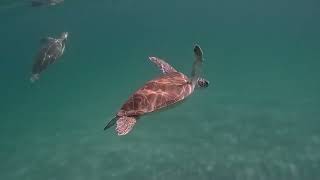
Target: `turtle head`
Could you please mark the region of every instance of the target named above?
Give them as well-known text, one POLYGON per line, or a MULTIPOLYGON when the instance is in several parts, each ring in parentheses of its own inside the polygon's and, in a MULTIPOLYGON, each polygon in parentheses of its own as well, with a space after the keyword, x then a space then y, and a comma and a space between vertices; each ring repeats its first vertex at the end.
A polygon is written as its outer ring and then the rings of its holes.
POLYGON ((66 40, 68 36, 68 32, 64 32, 62 33, 60 38, 64 40, 66 40))
POLYGON ((207 88, 209 85, 209 81, 203 78, 199 78, 197 82, 197 87, 202 88, 207 88))

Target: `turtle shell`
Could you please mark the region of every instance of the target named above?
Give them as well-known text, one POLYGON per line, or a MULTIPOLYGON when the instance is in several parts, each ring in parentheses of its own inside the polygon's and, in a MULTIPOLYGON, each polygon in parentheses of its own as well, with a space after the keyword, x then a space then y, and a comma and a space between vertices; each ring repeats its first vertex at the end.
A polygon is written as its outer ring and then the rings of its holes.
POLYGON ((37 56, 33 65, 32 72, 34 74, 38 74, 40 73, 48 67, 48 65, 52 64, 53 63, 62 55, 65 45, 64 43, 59 40, 51 40, 44 44, 41 49, 37 56))
POLYGON ((178 72, 173 72, 164 75, 152 80, 147 82, 144 86, 137 90, 121 108, 117 115, 118 116, 137 116, 157 110, 166 107, 184 99, 184 98, 188 96, 192 93, 194 88, 188 77, 182 73, 178 72))

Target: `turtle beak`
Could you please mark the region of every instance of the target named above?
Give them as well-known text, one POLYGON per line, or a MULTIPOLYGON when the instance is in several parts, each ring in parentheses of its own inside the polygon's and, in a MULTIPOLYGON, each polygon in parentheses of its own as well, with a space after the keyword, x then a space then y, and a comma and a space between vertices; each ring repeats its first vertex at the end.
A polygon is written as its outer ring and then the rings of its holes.
POLYGON ((205 87, 208 87, 210 83, 207 79, 205 82, 205 87))

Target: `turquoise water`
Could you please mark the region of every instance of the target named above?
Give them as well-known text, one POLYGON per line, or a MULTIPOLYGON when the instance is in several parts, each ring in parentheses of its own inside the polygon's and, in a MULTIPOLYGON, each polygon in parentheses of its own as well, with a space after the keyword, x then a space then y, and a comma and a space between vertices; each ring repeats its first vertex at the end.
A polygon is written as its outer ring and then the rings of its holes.
POLYGON ((1 36, 0 53, 1 106, 0 111, 0 180, 55 180, 149 179, 175 179, 264 180, 268 179, 287 180, 314 180, 320 178, 320 85, 319 81, 320 3, 316 0, 277 0, 242 1, 232 0, 220 1, 118 0, 69 0, 59 6, 31 8, 26 1, 5 0, 0 2, 0 32, 1 36), (165 59, 177 69, 190 75, 193 58, 193 43, 200 43, 205 55, 204 75, 211 83, 207 89, 197 91, 187 101, 172 109, 141 118, 129 135, 119 138, 113 129, 103 131, 106 122, 110 120, 128 96, 147 81, 159 75, 159 70, 148 61, 147 56, 158 56, 165 59), (64 31, 70 32, 65 53, 59 62, 51 66, 41 76, 40 80, 32 85, 29 81, 33 59, 40 46, 40 38, 47 36, 57 36, 64 31))

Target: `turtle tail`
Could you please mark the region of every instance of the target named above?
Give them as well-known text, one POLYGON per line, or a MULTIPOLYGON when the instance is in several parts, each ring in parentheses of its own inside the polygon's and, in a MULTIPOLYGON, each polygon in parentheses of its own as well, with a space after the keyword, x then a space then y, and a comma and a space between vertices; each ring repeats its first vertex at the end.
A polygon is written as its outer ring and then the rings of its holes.
POLYGON ((107 125, 105 126, 104 130, 106 130, 111 127, 114 126, 118 118, 117 116, 115 117, 109 121, 107 125))

